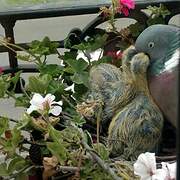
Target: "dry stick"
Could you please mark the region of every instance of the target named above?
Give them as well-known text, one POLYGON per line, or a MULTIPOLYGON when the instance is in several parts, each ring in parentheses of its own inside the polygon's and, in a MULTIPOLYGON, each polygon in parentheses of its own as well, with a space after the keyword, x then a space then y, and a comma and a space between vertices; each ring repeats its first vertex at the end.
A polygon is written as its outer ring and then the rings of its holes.
POLYGON ((56 171, 61 172, 61 171, 74 172, 74 173, 78 171, 79 171, 79 167, 65 166, 57 166, 56 169, 56 171))
POLYGON ((101 106, 99 110, 98 109, 97 120, 97 129, 96 134, 97 132, 96 136, 97 134, 97 144, 98 154, 100 150, 99 146, 100 140, 99 142, 100 134, 100 123, 102 111, 102 110, 101 106))
POLYGON ((89 153, 94 160, 100 165, 102 169, 104 169, 107 173, 111 175, 114 180, 122 180, 121 178, 117 176, 113 170, 100 158, 89 146, 83 139, 82 142, 81 142, 84 147, 89 153))
POLYGON ((70 106, 71 108, 76 109, 72 103, 63 95, 62 94, 62 99, 67 102, 70 106))
POLYGON ((110 175, 111 175, 111 177, 115 180, 122 180, 122 178, 118 177, 112 169, 113 168, 108 167, 110 166, 104 162, 96 153, 91 147, 90 149, 90 146, 86 143, 84 135, 81 129, 80 129, 75 126, 72 127, 75 127, 81 134, 82 138, 81 143, 84 148, 88 151, 92 159, 93 159, 100 165, 98 166, 102 166, 100 167, 105 171, 110 175))
POLYGON ((78 169, 75 173, 75 177, 76 177, 80 179, 80 174, 82 162, 82 157, 84 153, 84 150, 81 150, 79 154, 78 165, 78 169))

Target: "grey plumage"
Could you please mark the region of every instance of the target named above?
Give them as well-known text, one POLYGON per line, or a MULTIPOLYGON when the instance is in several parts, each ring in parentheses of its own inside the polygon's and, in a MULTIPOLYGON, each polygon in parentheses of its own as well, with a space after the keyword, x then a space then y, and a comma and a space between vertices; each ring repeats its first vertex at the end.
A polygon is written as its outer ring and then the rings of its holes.
POLYGON ((114 116, 110 124, 109 129, 108 144, 111 154, 115 156, 119 155, 123 158, 130 160, 135 160, 139 154, 144 152, 153 150, 158 143, 160 138, 163 125, 163 118, 161 113, 159 109, 154 102, 149 93, 146 77, 146 71, 149 64, 148 57, 144 54, 139 54, 135 55, 132 59, 131 64, 131 70, 133 81, 136 87, 136 96, 123 108, 114 116))
POLYGON ((168 25, 154 25, 149 27, 142 32, 137 39, 135 43, 135 47, 138 52, 143 52, 148 54, 150 58, 150 65, 148 71, 148 82, 150 91, 154 99, 166 118, 176 127, 177 114, 178 110, 177 106, 178 102, 177 98, 178 90, 177 92, 178 86, 178 74, 179 70, 178 66, 180 57, 180 28, 176 26, 168 25))

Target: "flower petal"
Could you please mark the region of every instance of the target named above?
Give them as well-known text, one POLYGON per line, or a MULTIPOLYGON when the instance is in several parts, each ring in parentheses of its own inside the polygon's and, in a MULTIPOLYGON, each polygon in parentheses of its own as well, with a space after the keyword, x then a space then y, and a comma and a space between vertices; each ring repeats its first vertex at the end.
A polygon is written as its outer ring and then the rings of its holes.
POLYGON ((176 170, 177 166, 176 162, 171 164, 169 163, 167 163, 167 167, 169 171, 170 177, 172 179, 176 179, 176 170))
POLYGON ((135 164, 134 165, 134 172, 135 174, 140 176, 141 178, 141 180, 144 180, 150 177, 154 174, 155 174, 156 170, 156 164, 155 155, 156 154, 147 152, 145 153, 140 154, 135 164))
POLYGON ((31 105, 40 106, 42 106, 43 101, 44 103, 44 99, 40 94, 36 93, 35 93, 33 96, 31 101, 30 102, 31 105))
POLYGON ((176 166, 177 166, 176 162, 174 163, 170 163, 172 164, 164 162, 163 162, 161 163, 162 165, 162 169, 164 169, 167 173, 168 178, 171 179, 176 179, 176 166))
POLYGON ((163 169, 157 169, 155 174, 152 176, 152 180, 166 180, 168 176, 167 171, 163 169))
POLYGON ((49 104, 50 106, 55 99, 55 96, 51 94, 47 94, 44 99, 44 103, 46 100, 49 104))
POLYGON ((27 109, 27 113, 30 114, 34 111, 37 111, 38 109, 38 107, 34 105, 32 105, 27 109))
POLYGON ((49 111, 50 114, 51 112, 54 116, 58 116, 62 111, 62 107, 58 106, 53 106, 49 111))
POLYGON ((124 15, 127 16, 129 15, 129 11, 128 8, 124 7, 121 9, 121 10, 124 15))
POLYGON ((134 9, 135 7, 135 1, 133 0, 120 0, 120 2, 121 4, 129 9, 134 9))

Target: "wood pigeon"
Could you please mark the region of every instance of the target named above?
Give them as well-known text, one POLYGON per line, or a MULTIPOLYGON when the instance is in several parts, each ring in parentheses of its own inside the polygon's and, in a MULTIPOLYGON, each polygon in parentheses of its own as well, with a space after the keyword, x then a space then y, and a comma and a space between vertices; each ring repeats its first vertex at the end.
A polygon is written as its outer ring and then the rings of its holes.
POLYGON ((166 118, 176 127, 177 127, 176 123, 177 119, 178 91, 178 85, 177 87, 178 81, 178 71, 179 71, 178 67, 180 55, 180 28, 176 26, 168 25, 163 25, 157 24, 159 25, 153 25, 149 27, 142 32, 137 39, 135 43, 135 47, 138 52, 143 52, 149 55, 150 59, 150 64, 148 72, 148 79, 150 91, 156 103, 159 107, 163 113, 166 118))

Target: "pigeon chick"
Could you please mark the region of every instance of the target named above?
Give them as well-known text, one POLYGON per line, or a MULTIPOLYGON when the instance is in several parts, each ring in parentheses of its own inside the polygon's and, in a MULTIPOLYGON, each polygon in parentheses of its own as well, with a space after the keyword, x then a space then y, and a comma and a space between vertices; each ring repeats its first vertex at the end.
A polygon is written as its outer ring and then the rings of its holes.
POLYGON ((127 160, 135 160, 138 156, 140 154, 144 152, 153 150, 158 143, 160 138, 163 125, 163 117, 159 109, 153 100, 149 92, 148 87, 146 76, 147 70, 149 64, 149 60, 148 56, 143 53, 139 53, 129 59, 130 63, 130 68, 132 80, 135 86, 136 90, 136 96, 125 106, 116 113, 113 118, 110 124, 108 134, 108 146, 110 150, 112 156, 120 156, 127 160))
POLYGON ((101 64, 92 68, 90 72, 89 83, 90 81, 90 92, 88 93, 88 97, 85 102, 77 106, 77 111, 85 117, 87 118, 91 118, 95 121, 97 119, 93 116, 98 113, 97 112, 99 109, 98 105, 102 105, 101 121, 101 125, 103 128, 104 133, 107 132, 108 127, 110 122, 111 122, 112 118, 116 112, 117 111, 123 107, 130 101, 134 98, 135 94, 135 87, 131 80, 132 78, 127 76, 131 76, 130 69, 130 64, 129 60, 132 56, 136 54, 135 47, 131 46, 123 53, 124 55, 122 61, 122 65, 121 69, 118 68, 113 65, 107 64, 101 64))

